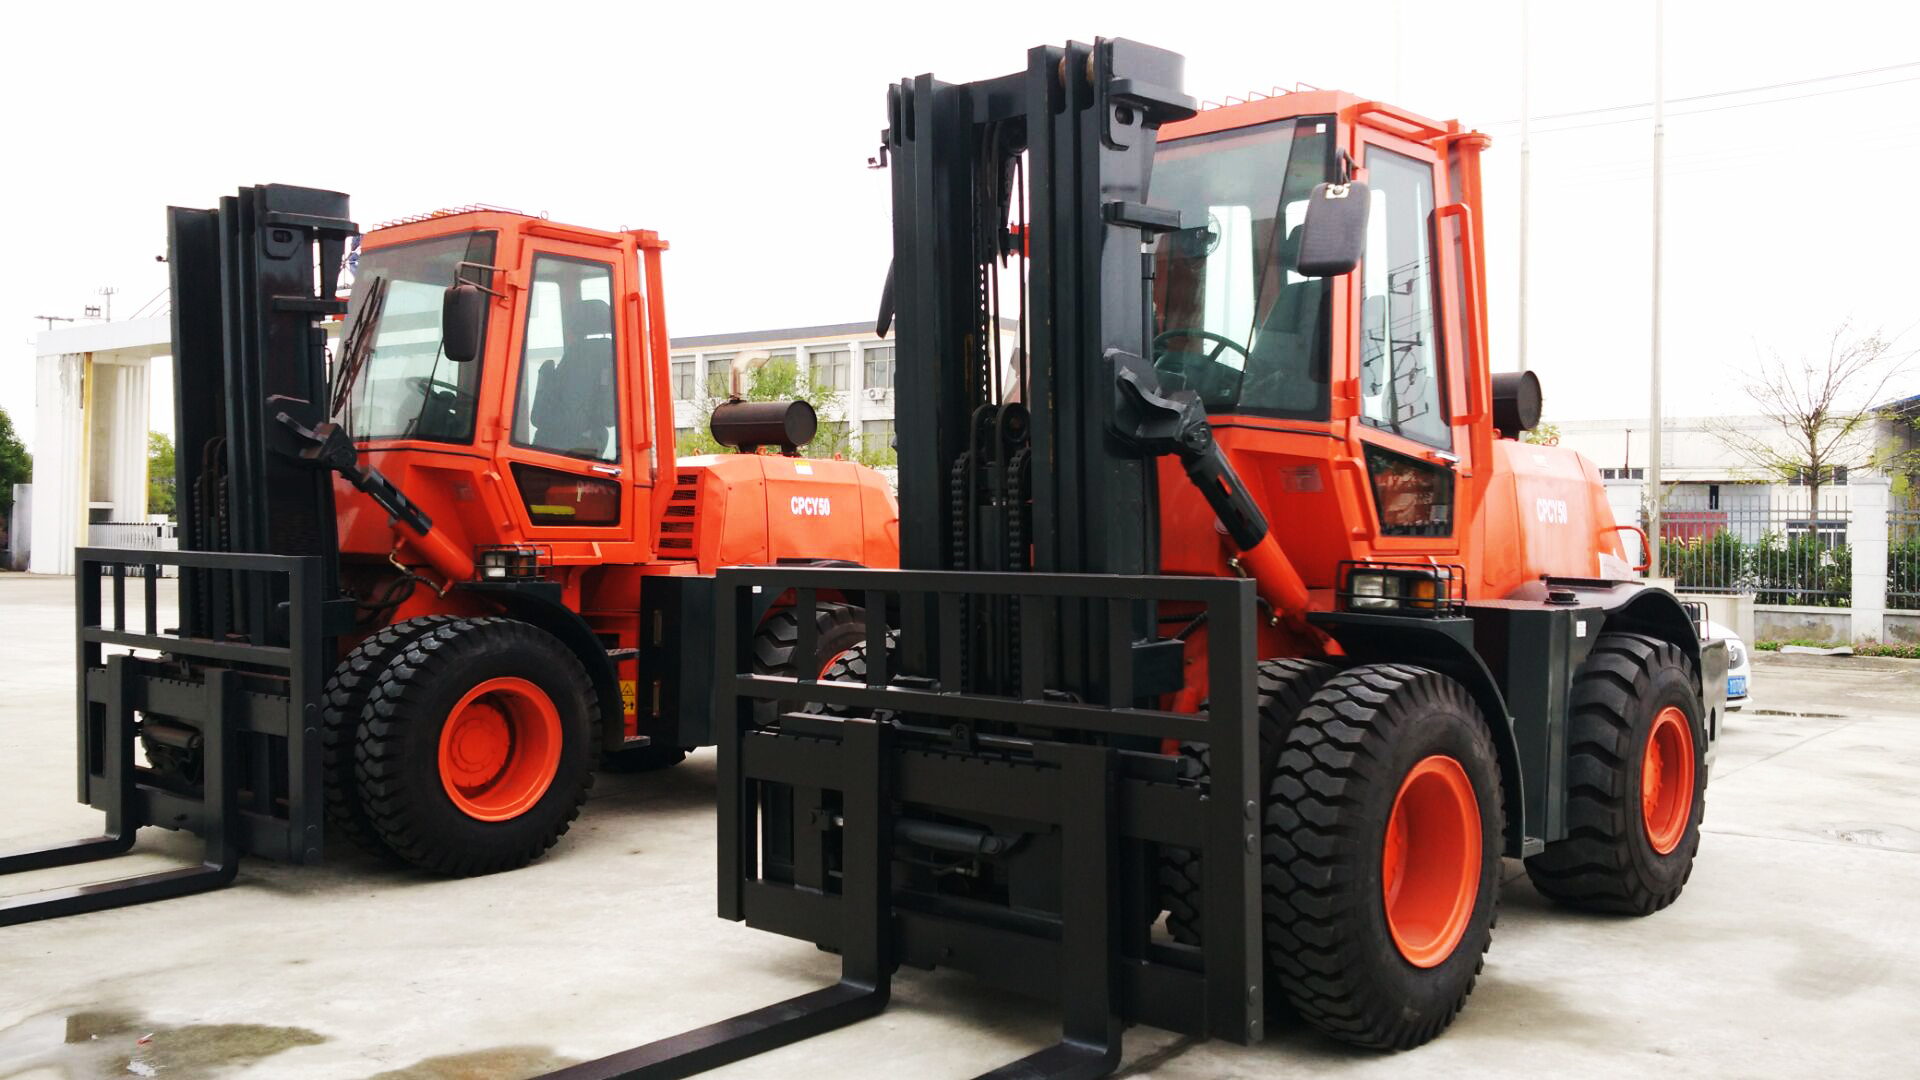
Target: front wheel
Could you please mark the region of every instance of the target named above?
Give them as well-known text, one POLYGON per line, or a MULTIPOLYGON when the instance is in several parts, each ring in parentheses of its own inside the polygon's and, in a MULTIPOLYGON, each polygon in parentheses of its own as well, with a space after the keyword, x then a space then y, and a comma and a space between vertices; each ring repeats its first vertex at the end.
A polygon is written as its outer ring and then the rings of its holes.
POLYGON ((555 638, 530 624, 501 618, 462 619, 437 626, 406 644, 378 677, 358 730, 355 763, 362 804, 379 836, 397 856, 426 869, 458 877, 518 868, 539 856, 567 831, 587 796, 599 744, 599 709, 591 684, 578 658, 555 638))
POLYGON ((1348 669, 1323 684, 1296 719, 1275 765, 1263 834, 1263 881, 1269 964, 1289 1004, 1314 1027, 1346 1043, 1377 1049, 1406 1049, 1425 1043, 1445 1029, 1466 1002, 1489 946, 1497 909, 1502 825, 1502 796, 1498 764, 1489 732, 1474 700, 1460 684, 1440 673, 1408 665, 1376 664, 1348 669))

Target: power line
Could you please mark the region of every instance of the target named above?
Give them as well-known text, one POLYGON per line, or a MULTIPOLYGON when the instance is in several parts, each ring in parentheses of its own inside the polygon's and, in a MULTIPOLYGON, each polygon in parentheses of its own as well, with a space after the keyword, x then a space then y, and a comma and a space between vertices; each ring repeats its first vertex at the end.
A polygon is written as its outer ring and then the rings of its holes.
MULTIPOLYGON (((1920 61, 1916 61, 1765 85, 1725 90, 1683 97, 1668 98, 1668 104, 1685 103, 1815 84, 1915 68, 1920 68, 1920 61)), ((1565 119, 1630 110, 1652 108, 1653 102, 1641 102, 1530 117, 1533 121, 1565 119)), ((1489 123, 1488 127, 1520 124, 1520 119, 1516 118, 1489 123)), ((1891 80, 1887 82, 1870 84, 1876 86, 1911 80, 1891 80)), ((1790 97, 1770 100, 1794 100, 1790 97)))
MULTIPOLYGON (((1667 115, 1695 115, 1779 103, 1920 81, 1920 75, 1848 87, 1839 87, 1827 90, 1747 102, 1741 102, 1707 108, 1672 112, 1667 115)), ((1545 133, 1549 133, 1644 122, 1644 117, 1630 117, 1621 119, 1560 126, 1534 130, 1545 133)))

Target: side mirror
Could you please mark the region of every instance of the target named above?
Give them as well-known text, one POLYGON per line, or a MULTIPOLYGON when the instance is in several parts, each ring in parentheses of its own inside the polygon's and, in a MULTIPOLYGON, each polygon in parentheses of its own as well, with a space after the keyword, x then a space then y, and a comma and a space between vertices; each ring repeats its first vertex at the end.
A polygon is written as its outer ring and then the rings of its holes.
POLYGON ((468 282, 459 282, 445 289, 441 325, 443 350, 448 360, 458 363, 470 362, 478 358, 482 346, 487 310, 487 293, 478 285, 468 282))
POLYGON ((1357 266, 1365 250, 1370 194, 1367 185, 1356 181, 1345 184, 1319 184, 1312 189, 1302 226, 1297 271, 1310 277, 1330 277, 1350 273, 1357 266))

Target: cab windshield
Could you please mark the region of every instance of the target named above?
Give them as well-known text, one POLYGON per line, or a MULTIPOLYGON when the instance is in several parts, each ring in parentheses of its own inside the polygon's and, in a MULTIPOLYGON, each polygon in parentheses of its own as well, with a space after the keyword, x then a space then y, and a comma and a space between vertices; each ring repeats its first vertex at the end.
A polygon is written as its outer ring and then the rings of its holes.
POLYGON ((1166 390, 1195 390, 1210 410, 1320 420, 1328 417, 1329 287, 1327 280, 1297 274, 1299 231, 1312 187, 1331 176, 1335 124, 1332 116, 1314 116, 1178 140, 1157 148, 1151 187, 1152 204, 1180 211, 1185 229, 1159 235, 1154 241, 1155 279, 1153 284, 1154 362, 1166 390))
MULTIPOLYGON (((385 290, 377 319, 361 333, 371 335, 365 360, 357 372, 336 374, 354 379, 343 410, 342 423, 356 440, 406 438, 465 443, 473 439, 480 360, 455 364, 443 354, 441 324, 444 291, 461 273, 464 280, 486 283, 495 248, 494 232, 471 232, 380 248, 360 254, 345 326, 358 327, 362 311, 385 290)), ((349 342, 342 355, 349 355, 357 342, 349 342)))

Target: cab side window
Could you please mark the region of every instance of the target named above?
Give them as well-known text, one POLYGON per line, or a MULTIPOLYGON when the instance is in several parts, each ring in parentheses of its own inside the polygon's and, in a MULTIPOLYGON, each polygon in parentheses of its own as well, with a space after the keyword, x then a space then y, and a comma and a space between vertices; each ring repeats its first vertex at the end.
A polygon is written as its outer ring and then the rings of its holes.
POLYGON ((607 264, 561 256, 537 255, 534 260, 526 330, 512 434, 514 444, 596 461, 615 461, 619 454, 615 324, 612 301, 612 270, 607 264))
POLYGON ((1434 318, 1434 267, 1429 224, 1434 205, 1433 169, 1429 163, 1372 145, 1365 152, 1371 200, 1366 248, 1360 269, 1360 337, 1362 420, 1368 425, 1442 448, 1450 445, 1451 435, 1443 398, 1441 360, 1434 318))

